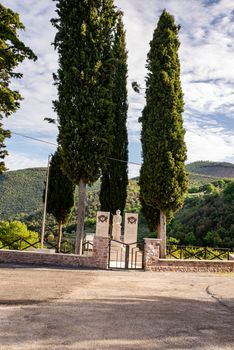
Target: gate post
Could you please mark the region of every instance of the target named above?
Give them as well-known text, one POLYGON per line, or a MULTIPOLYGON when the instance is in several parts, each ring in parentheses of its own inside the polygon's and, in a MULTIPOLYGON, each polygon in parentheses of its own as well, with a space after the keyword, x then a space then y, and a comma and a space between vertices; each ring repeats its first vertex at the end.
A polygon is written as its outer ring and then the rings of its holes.
POLYGON ((95 261, 95 267, 102 269, 108 269, 109 251, 109 237, 104 237, 94 236, 93 245, 93 257, 95 261))
POLYGON ((160 249, 162 242, 162 240, 161 239, 157 239, 145 238, 144 241, 145 242, 144 247, 144 270, 147 271, 151 271, 156 264, 157 264, 160 257, 160 249))
POLYGON ((128 269, 129 265, 129 246, 127 243, 126 247, 125 256, 125 269, 128 269))

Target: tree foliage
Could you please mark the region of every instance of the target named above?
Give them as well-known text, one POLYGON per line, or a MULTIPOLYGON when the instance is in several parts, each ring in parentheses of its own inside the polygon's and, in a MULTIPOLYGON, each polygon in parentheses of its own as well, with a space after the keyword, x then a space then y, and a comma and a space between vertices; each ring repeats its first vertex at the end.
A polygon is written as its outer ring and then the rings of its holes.
POLYGON ((187 191, 188 181, 184 163, 186 159, 186 146, 184 140, 185 131, 183 127, 182 113, 184 105, 180 79, 180 64, 178 55, 179 43, 178 35, 179 27, 175 24, 173 16, 164 10, 160 18, 152 39, 147 59, 147 63, 148 73, 146 79, 146 104, 140 121, 142 124, 142 131, 141 135, 143 155, 143 163, 140 174, 140 196, 147 205, 159 210, 165 216, 168 211, 174 212, 182 206, 186 189, 187 191))
POLYGON ((39 237, 37 232, 30 231, 24 223, 17 221, 0 221, 0 248, 3 247, 5 248, 3 249, 7 249, 6 245, 9 244, 9 249, 24 249, 28 247, 30 242, 32 244, 39 242, 39 237), (22 238, 21 240, 19 239, 22 238))
POLYGON ((234 182, 230 182, 226 184, 225 188, 220 190, 216 187, 217 191, 210 194, 196 195, 186 198, 184 206, 175 216, 168 228, 169 235, 180 240, 180 244, 186 244, 190 245, 234 248, 234 187, 234 182))
POLYGON ((19 108, 22 97, 18 91, 12 89, 10 85, 12 79, 17 79, 22 78, 22 74, 13 70, 26 58, 36 60, 36 56, 29 47, 25 46, 23 42, 19 39, 17 31, 25 29, 19 18, 18 14, 0 4, 0 159, 3 159, 0 163, 0 173, 6 170, 5 165, 3 160, 7 154, 5 147, 4 140, 10 136, 10 131, 3 129, 2 121, 3 117, 8 117, 19 108))
POLYGON ((75 186, 72 182, 62 170, 62 159, 60 149, 58 149, 52 157, 50 164, 49 175, 48 191, 47 204, 47 212, 54 216, 59 226, 58 233, 57 248, 57 252, 59 252, 61 243, 62 235, 62 225, 67 222, 71 214, 72 209, 74 204, 74 198, 75 186))
POLYGON ((96 1, 76 0, 72 1, 64 0, 56 1, 58 18, 52 19, 52 23, 57 30, 54 43, 59 55, 59 66, 57 74, 53 74, 58 91, 58 100, 54 102, 54 108, 58 115, 59 127, 58 141, 61 146, 65 172, 74 183, 79 184, 79 199, 77 225, 77 241, 76 252, 80 251, 81 242, 83 234, 85 209, 86 184, 90 184, 96 181, 101 175, 101 170, 107 162, 107 157, 111 148, 113 136, 112 91, 112 76, 113 64, 112 53, 113 31, 118 16, 112 0, 100 0, 96 1))
POLYGON ((113 39, 113 28, 116 16, 112 0, 94 1, 76 0, 72 2, 66 0, 62 0, 57 3, 57 11, 59 18, 51 20, 57 31, 54 43, 59 55, 59 68, 57 74, 54 74, 54 79, 58 89, 58 100, 54 102, 54 108, 58 114, 59 124, 59 135, 58 140, 62 147, 62 152, 64 160, 64 168, 69 177, 78 185, 81 178, 86 183, 93 183, 100 177, 103 164, 107 162, 106 158, 113 140, 112 133, 113 124, 112 111, 112 98, 111 94, 113 61, 112 56, 111 43, 113 39))
POLYGON ((114 65, 112 75, 113 82, 112 89, 112 96, 113 108, 112 110, 114 122, 114 131, 113 136, 112 151, 109 156, 110 157, 109 164, 104 171, 101 180, 100 200, 101 206, 101 210, 110 211, 113 215, 118 208, 123 213, 125 206, 127 196, 128 174, 128 146, 127 125, 126 127, 128 106, 127 103, 127 56, 124 27, 121 16, 120 16, 118 21, 114 38, 113 52, 114 65))

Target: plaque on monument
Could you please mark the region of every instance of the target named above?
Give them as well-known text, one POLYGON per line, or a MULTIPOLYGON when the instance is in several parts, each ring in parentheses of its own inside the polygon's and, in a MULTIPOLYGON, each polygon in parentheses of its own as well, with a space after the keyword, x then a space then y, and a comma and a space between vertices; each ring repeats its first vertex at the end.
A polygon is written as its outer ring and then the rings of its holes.
POLYGON ((109 223, 110 213, 108 212, 99 211, 97 212, 96 223, 96 236, 103 237, 108 237, 109 235, 109 223))
POLYGON ((124 243, 129 244, 137 242, 138 223, 138 214, 134 213, 126 213, 125 216, 124 236, 124 243))

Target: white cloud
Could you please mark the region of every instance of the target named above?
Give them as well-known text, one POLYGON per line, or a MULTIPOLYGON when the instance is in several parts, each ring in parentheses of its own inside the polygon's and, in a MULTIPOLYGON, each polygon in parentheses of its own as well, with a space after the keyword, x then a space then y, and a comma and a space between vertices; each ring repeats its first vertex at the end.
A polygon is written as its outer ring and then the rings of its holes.
POLYGON ((198 160, 203 160, 224 161, 228 161, 233 160, 234 154, 233 152, 234 148, 234 135, 228 135, 227 133, 223 133, 222 130, 210 130, 204 129, 202 130, 199 129, 195 130, 189 130, 186 135, 186 140, 189 140, 188 157, 188 162, 192 162, 198 160), (199 154, 199 158, 197 158, 197 154, 199 154))
MULTIPOLYGON (((137 122, 145 103, 144 94, 138 95, 131 89, 131 82, 137 80, 144 88, 146 71, 145 65, 150 42, 160 14, 164 8, 174 15, 177 23, 181 23, 180 39, 181 43, 180 52, 182 83, 185 99, 185 121, 189 160, 207 159, 212 160, 230 160, 234 162, 233 147, 234 126, 226 128, 222 116, 233 119, 234 106, 233 99, 234 77, 233 62, 234 48, 233 39, 234 23, 233 0, 212 1, 198 0, 194 1, 182 0, 115 0, 116 5, 125 12, 124 20, 127 33, 127 46, 129 53, 129 80, 128 84, 129 92, 129 109, 128 126, 130 142, 140 142, 140 124, 137 122)), ((23 80, 14 83, 24 97, 20 110, 5 123, 6 127, 14 131, 32 135, 38 135, 42 138, 55 141, 57 133, 56 128, 43 121, 44 116, 53 116, 52 100, 56 98, 56 89, 53 85, 52 75, 57 69, 57 55, 51 44, 56 33, 49 20, 55 16, 55 5, 53 1, 42 0, 38 1, 32 0, 19 1, 15 0, 2 0, 2 4, 20 13, 21 20, 26 25, 26 31, 21 34, 23 41, 33 49, 38 56, 38 62, 25 61, 18 69, 24 73, 23 80)), ((17 151, 11 142, 8 149, 13 151, 7 161, 11 168, 19 165, 17 158, 17 151)), ((30 147, 25 139, 25 151, 22 155, 30 161, 30 147)), ((39 156, 42 144, 38 144, 38 157, 32 159, 31 167, 35 161, 42 162, 39 156)), ((130 152, 130 160, 135 155, 130 152)))
POLYGON ((31 156, 27 153, 13 152, 12 154, 11 152, 11 157, 8 157, 6 161, 6 167, 11 170, 23 169, 27 168, 40 167, 46 167, 48 159, 47 158, 43 159, 42 159, 35 157, 35 158, 31 156))
POLYGON ((128 170, 128 174, 129 178, 134 178, 139 176, 140 168, 140 166, 136 165, 130 164, 128 170))

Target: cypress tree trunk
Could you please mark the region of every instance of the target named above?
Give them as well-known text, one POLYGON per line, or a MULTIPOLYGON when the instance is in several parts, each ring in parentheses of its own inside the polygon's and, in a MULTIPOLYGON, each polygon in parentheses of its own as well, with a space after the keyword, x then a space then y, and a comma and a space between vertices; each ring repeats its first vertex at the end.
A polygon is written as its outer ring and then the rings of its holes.
POLYGON ((59 253, 60 253, 61 246, 62 234, 62 221, 59 221, 58 224, 58 232, 57 245, 56 252, 59 253))
POLYGON ((83 179, 80 179, 79 185, 78 198, 78 205, 77 224, 76 239, 75 254, 81 255, 82 253, 82 245, 84 233, 84 226, 85 214, 86 194, 86 184, 83 179))
POLYGON ((165 211, 161 210, 160 211, 160 218, 159 233, 159 237, 162 241, 161 247, 160 258, 166 258, 166 215, 165 211))

